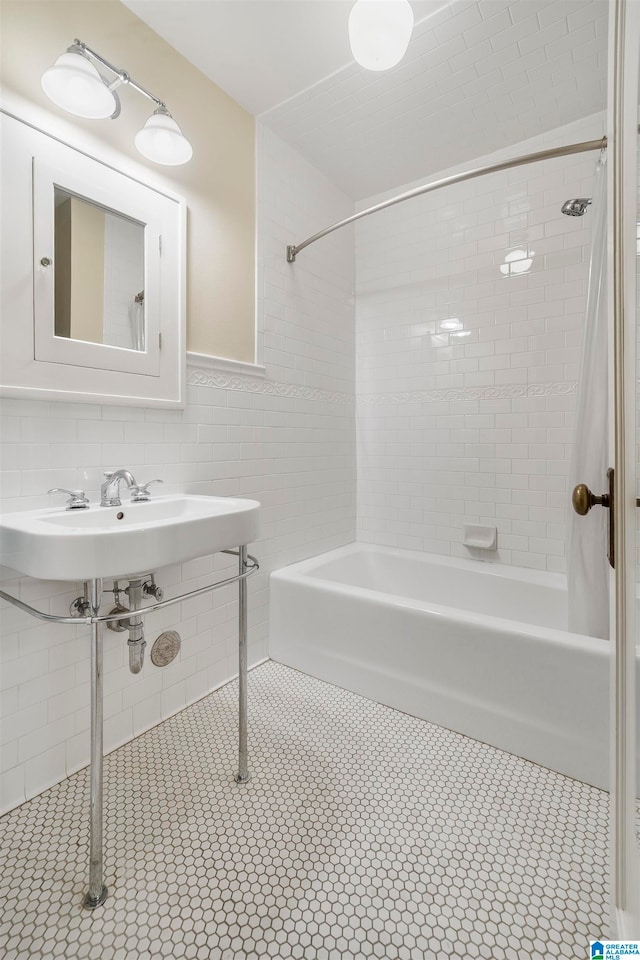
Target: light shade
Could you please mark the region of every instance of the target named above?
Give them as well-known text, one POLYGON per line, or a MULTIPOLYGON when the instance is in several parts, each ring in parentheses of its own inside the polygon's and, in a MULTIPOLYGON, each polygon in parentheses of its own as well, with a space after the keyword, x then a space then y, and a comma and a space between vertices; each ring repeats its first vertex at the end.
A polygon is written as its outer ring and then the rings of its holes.
POLYGON ((349 35, 352 53, 356 61, 366 69, 377 71, 389 69, 399 63, 406 51, 410 40, 414 22, 414 14, 408 0, 357 0, 350 13, 349 20, 349 35))
POLYGON ((78 51, 72 48, 57 59, 54 65, 45 71, 41 80, 42 88, 49 98, 58 106, 77 116, 92 119, 110 118, 118 109, 118 102, 113 92, 109 89, 93 64, 78 51))
POLYGON ((182 133, 179 126, 166 110, 160 108, 155 111, 135 137, 135 146, 142 155, 153 162, 168 165, 180 165, 190 160, 193 154, 192 146, 182 133))

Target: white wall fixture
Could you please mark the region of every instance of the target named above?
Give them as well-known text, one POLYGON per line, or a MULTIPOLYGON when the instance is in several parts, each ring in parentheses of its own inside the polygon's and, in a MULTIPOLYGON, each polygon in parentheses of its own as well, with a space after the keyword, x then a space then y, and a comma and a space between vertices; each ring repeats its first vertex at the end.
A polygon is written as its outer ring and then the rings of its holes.
POLYGON ((169 112, 164 102, 132 79, 127 72, 114 66, 80 40, 76 38, 67 51, 56 60, 55 64, 44 72, 41 82, 43 90, 56 105, 75 115, 91 119, 116 118, 120 112, 120 102, 115 90, 122 85, 127 85, 155 103, 156 110, 135 137, 135 145, 139 152, 149 160, 163 165, 178 165, 189 161, 194 153, 192 147, 169 112), (111 83, 100 74, 92 60, 115 75, 111 83))
POLYGON ((0 325, 3 347, 0 363, 0 392, 5 395, 64 400, 77 399, 99 402, 134 403, 141 406, 183 406, 186 358, 185 327, 186 211, 184 201, 149 187, 5 114, 0 119, 2 161, 1 180, 4 204, 1 232, 2 315, 0 325), (136 258, 141 267, 139 276, 130 279, 126 299, 132 308, 139 300, 138 321, 142 326, 137 344, 117 345, 106 328, 103 287, 114 287, 122 278, 123 270, 109 270, 107 221, 113 217, 135 232, 136 258), (59 214, 71 202, 71 218, 59 214))
POLYGON ((111 117, 118 111, 118 102, 115 95, 100 75, 95 67, 83 53, 79 46, 74 45, 56 60, 55 64, 44 72, 41 82, 43 90, 56 105, 78 116, 91 119, 102 119, 111 117))
POLYGON ((465 524, 463 531, 463 543, 465 547, 476 549, 491 551, 497 551, 497 528, 493 526, 465 524))
POLYGON ((136 134, 134 142, 137 149, 143 156, 153 161, 167 165, 180 165, 188 161, 192 157, 193 151, 190 143, 183 135, 178 125, 166 109, 162 107, 158 107, 147 121, 142 129, 136 134))
POLYGON ((392 68, 401 61, 407 50, 414 24, 414 14, 408 0, 357 0, 350 13, 348 26, 351 48, 354 58, 361 66, 373 71, 380 71, 392 68))
MULTIPOLYGON (((143 491, 138 496, 147 498, 122 504, 104 500, 96 511, 87 505, 66 508, 62 506, 3 514, 0 524, 0 553, 2 564, 26 576, 48 580, 81 581, 98 578, 126 578, 128 569, 140 571, 160 568, 216 553, 256 540, 259 532, 259 502, 235 497, 198 496, 175 494, 155 497, 148 503, 147 483, 134 489, 143 491)), ((118 473, 112 479, 117 483, 118 473)))

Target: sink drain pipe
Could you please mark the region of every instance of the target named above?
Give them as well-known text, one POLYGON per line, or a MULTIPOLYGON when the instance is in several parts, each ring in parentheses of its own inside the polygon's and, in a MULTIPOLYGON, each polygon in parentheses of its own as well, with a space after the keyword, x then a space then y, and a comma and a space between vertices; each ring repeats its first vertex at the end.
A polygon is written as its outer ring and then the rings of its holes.
POLYGON ((127 592, 129 603, 129 609, 132 615, 127 619, 126 623, 129 634, 128 642, 129 660, 129 669, 132 674, 140 674, 144 661, 144 655, 146 644, 144 637, 144 620, 140 615, 136 616, 136 612, 142 606, 143 588, 143 581, 139 579, 129 581, 127 592))
MULTIPOLYGON (((163 601, 163 590, 155 583, 155 574, 151 573, 146 580, 140 578, 129 580, 127 587, 123 589, 119 580, 113 580, 113 590, 115 605, 109 614, 115 618, 107 621, 107 627, 114 632, 128 632, 129 667, 131 674, 139 674, 143 667, 146 644, 144 637, 144 618, 136 612, 148 610, 142 603, 143 598, 151 597, 158 601, 163 601), (121 597, 122 592, 127 595, 129 606, 122 605, 121 597), (128 617, 121 616, 128 613, 133 615, 128 617)), ((86 598, 78 597, 71 606, 71 615, 84 616, 89 605, 86 598)))

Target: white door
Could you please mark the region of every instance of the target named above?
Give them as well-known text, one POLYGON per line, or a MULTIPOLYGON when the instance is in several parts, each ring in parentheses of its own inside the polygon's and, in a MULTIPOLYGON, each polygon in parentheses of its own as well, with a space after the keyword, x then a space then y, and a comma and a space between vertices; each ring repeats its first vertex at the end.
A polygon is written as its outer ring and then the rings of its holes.
POLYGON ((640 493, 637 432, 640 377, 638 347, 640 340, 637 329, 640 312, 636 307, 640 288, 637 251, 637 224, 640 220, 638 200, 638 109, 639 103, 640 3, 636 0, 612 0, 610 9, 609 70, 609 289, 612 324, 614 391, 613 401, 615 482, 614 492, 615 512, 614 525, 616 562, 613 583, 614 644, 612 673, 611 748, 613 779, 612 804, 612 903, 615 934, 619 939, 640 939, 640 851, 636 826, 636 741, 638 737, 636 705, 637 666, 636 597, 640 576, 637 554, 639 512, 635 502, 640 493))

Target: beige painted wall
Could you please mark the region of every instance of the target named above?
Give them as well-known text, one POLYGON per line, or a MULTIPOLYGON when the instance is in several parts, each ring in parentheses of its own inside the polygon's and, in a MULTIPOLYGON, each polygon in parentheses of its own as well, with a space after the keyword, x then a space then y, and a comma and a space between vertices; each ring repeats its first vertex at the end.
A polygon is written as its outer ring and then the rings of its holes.
POLYGON ((56 336, 70 337, 71 311, 71 197, 64 201, 56 204, 54 214, 54 330, 56 336))
POLYGON ((252 362, 255 358, 255 126, 253 117, 222 91, 117 0, 2 0, 0 7, 0 78, 5 89, 57 117, 63 117, 66 126, 70 123, 162 175, 188 204, 187 344, 190 351, 252 362), (186 166, 161 168, 143 159, 134 148, 134 136, 152 112, 152 103, 128 88, 121 88, 122 112, 117 120, 92 121, 75 118, 54 106, 43 93, 39 82, 43 73, 77 36, 165 101, 193 146, 194 157, 186 166))

